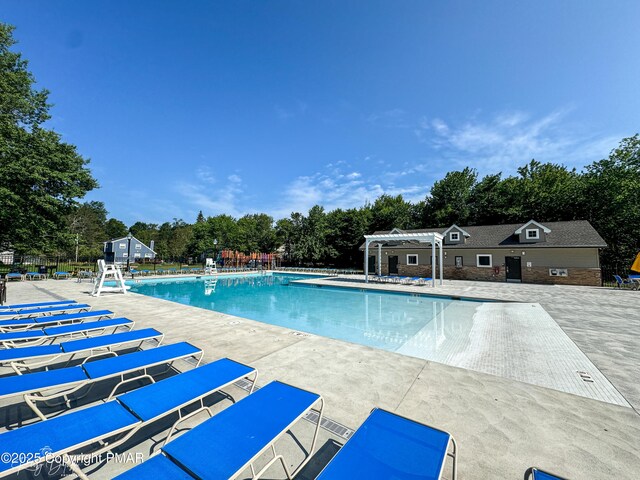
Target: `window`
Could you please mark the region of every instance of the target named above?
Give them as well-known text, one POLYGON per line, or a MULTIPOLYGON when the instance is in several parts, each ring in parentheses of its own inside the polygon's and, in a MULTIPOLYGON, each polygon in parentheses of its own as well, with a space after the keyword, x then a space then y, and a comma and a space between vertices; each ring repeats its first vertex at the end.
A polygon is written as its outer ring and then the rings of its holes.
POLYGON ((455 256, 455 267, 458 268, 462 268, 463 266, 463 257, 461 256, 455 256))
POLYGON ((408 254, 407 257, 407 265, 418 265, 418 255, 416 254, 408 254))
POLYGON ((140 258, 140 253, 135 253, 134 256, 134 258, 140 258))
POLYGON ((128 253, 123 253, 122 256, 124 258, 128 257, 128 253))
POLYGON ((477 254, 477 267, 485 268, 489 268, 492 267, 492 255, 490 254, 477 254))
POLYGON ((151 254, 149 253, 145 253, 145 258, 151 258, 151 254))
POLYGON ((142 245, 140 244, 136 244, 135 247, 135 249, 140 250, 142 247, 142 245))
POLYGON ((539 239, 539 230, 537 229, 526 229, 526 238, 529 239, 539 239))
POLYGON ((460 233, 458 232, 450 232, 449 236, 451 241, 459 241, 460 239, 460 233))
POLYGON ((126 243, 120 243, 119 246, 120 249, 126 249, 127 247, 126 243))

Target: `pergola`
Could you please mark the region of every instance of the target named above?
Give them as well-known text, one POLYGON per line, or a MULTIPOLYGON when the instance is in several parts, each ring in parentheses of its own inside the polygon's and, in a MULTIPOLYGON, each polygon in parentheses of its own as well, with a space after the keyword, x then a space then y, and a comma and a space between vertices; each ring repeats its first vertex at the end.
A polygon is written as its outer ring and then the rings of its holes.
POLYGON ((389 243, 400 243, 415 242, 419 244, 430 244, 432 260, 431 267, 432 286, 435 287, 436 275, 435 276, 436 256, 436 247, 438 247, 439 253, 439 284, 443 285, 443 235, 436 232, 420 232, 418 233, 399 233, 379 234, 365 235, 365 282, 369 283, 369 248, 370 244, 377 243, 378 249, 378 272, 381 272, 382 260, 382 245, 389 243))

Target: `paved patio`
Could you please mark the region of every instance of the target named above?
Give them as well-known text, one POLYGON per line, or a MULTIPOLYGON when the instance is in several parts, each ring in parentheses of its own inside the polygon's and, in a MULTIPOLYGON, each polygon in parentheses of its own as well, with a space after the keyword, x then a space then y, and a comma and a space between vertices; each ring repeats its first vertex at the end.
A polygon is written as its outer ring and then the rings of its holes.
MULTIPOLYGON (((602 478, 635 479, 640 468, 640 415, 636 412, 640 406, 640 315, 640 293, 581 287, 564 287, 447 281, 443 287, 402 287, 406 291, 487 298, 540 304, 634 408, 610 404, 510 379, 312 335, 300 336, 290 330, 201 309, 134 294, 89 297, 90 285, 68 280, 9 284, 9 303, 55 298, 73 298, 136 320, 137 328, 154 327, 166 333, 166 343, 186 340, 204 349, 206 362, 224 356, 255 366, 260 372, 260 385, 276 378, 321 393, 327 402, 325 412, 328 417, 351 428, 357 428, 373 406, 383 407, 450 431, 460 446, 459 479, 502 478, 521 478, 527 466, 538 465, 573 478, 602 478)), ((335 450, 335 437, 325 433, 320 445, 324 462, 335 450)), ((323 280, 323 281, 362 288, 362 278, 323 280)), ((96 478, 106 478, 119 467, 108 465, 96 472, 96 478)), ((134 446, 148 454, 148 447, 134 446)))

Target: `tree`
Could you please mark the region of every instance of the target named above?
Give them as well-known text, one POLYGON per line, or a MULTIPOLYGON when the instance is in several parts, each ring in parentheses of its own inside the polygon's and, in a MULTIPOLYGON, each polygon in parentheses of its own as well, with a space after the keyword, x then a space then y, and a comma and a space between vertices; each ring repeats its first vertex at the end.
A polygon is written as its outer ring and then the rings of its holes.
MULTIPOLYGON (((75 237, 77 248, 78 258, 86 260, 94 260, 102 255, 103 249, 103 242, 107 240, 105 232, 106 220, 107 212, 103 202, 95 201, 86 202, 75 208, 68 218, 69 230, 75 237)), ((73 258, 75 254, 68 251, 70 258, 73 258)))
POLYGON ((86 166, 89 162, 77 153, 75 146, 62 142, 60 135, 42 127, 49 117, 48 91, 34 89, 35 79, 27 69, 28 62, 22 59, 20 54, 9 50, 15 43, 12 36, 13 27, 0 23, 0 206, 0 247, 13 247, 16 251, 37 253, 61 248, 72 244, 74 239, 67 231, 67 220, 77 203, 87 192, 97 187, 97 183, 86 166))
POLYGON ((477 180, 477 173, 475 169, 467 167, 460 171, 448 172, 443 179, 435 182, 431 189, 430 196, 425 207, 427 220, 434 226, 449 226, 453 224, 464 225, 469 223, 471 216, 471 200, 473 189, 477 180))
POLYGON ((389 231, 395 228, 405 229, 406 228, 412 228, 413 217, 412 213, 411 204, 403 199, 402 195, 392 196, 384 194, 376 199, 371 209, 371 221, 370 228, 371 232, 380 230, 385 231, 389 231))
POLYGON ((609 247, 603 251, 602 263, 621 273, 627 270, 634 257, 640 250, 640 135, 623 139, 618 147, 611 152, 608 158, 595 162, 587 167, 583 179, 583 208, 581 213, 605 239, 609 247))
POLYGON ((114 218, 111 218, 106 221, 105 228, 105 240, 118 239, 126 236, 129 230, 125 224, 121 221, 114 218))

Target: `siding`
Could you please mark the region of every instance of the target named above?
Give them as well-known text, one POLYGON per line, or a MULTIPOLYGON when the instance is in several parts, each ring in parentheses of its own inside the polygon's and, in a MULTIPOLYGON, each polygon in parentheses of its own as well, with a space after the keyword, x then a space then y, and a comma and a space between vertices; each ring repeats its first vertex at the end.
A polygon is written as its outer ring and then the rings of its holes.
MULTIPOLYGON (((447 254, 444 259, 444 266, 455 266, 455 256, 463 256, 463 267, 476 266, 476 254, 491 254, 493 266, 504 267, 505 256, 520 256, 523 270, 527 267, 527 263, 531 261, 531 267, 560 268, 599 268, 599 253, 597 248, 561 248, 527 249, 525 245, 517 249, 502 249, 453 249, 447 250, 446 245, 443 251, 447 254)), ((387 266, 388 256, 397 255, 399 260, 399 265, 407 265, 407 254, 418 254, 418 265, 431 265, 431 249, 401 249, 383 248, 382 257, 382 264, 387 266)), ((370 255, 377 256, 377 248, 370 251, 370 255)), ((440 254, 436 248, 436 257, 440 254)), ((440 260, 436 259, 436 264, 440 260)))

